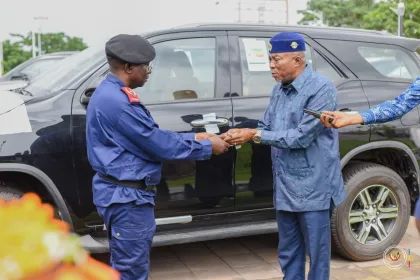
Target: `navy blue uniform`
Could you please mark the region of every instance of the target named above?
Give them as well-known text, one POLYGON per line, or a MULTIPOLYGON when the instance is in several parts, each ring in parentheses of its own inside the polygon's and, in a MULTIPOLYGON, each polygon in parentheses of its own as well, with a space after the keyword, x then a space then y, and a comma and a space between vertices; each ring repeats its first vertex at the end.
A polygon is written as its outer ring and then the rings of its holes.
POLYGON ((144 190, 126 186, 105 179, 100 174, 114 178, 120 181, 143 181, 148 186, 153 186, 159 183, 161 178, 162 161, 167 160, 185 159, 194 160, 205 160, 210 158, 212 154, 212 143, 207 139, 199 142, 194 140, 194 133, 181 134, 160 129, 147 109, 141 102, 133 91, 125 86, 121 80, 113 74, 109 74, 95 91, 89 103, 87 111, 87 138, 88 158, 91 165, 97 173, 93 179, 93 199, 99 213, 103 218, 110 237, 111 265, 121 273, 123 279, 147 279, 149 268, 149 255, 156 226, 154 216, 154 193, 148 189, 144 190))

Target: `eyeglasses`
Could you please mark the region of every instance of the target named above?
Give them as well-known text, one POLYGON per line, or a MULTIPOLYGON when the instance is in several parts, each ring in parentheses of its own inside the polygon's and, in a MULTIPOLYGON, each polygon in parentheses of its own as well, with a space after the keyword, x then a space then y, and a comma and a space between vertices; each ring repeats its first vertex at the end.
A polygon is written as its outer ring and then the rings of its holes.
POLYGON ((149 72, 149 74, 152 70, 153 66, 151 63, 149 65, 145 65, 147 72, 149 72))

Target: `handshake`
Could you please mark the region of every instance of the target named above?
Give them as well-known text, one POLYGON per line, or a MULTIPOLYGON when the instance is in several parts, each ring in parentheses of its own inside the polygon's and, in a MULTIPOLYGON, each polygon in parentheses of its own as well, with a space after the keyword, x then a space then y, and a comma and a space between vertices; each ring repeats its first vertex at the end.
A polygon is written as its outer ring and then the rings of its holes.
POLYGON ((196 133, 196 140, 201 140, 208 139, 212 144, 212 153, 215 155, 219 155, 224 153, 228 151, 231 146, 241 145, 245 143, 250 141, 254 136, 258 130, 243 128, 245 129, 231 129, 225 133, 218 135, 207 133, 196 133))

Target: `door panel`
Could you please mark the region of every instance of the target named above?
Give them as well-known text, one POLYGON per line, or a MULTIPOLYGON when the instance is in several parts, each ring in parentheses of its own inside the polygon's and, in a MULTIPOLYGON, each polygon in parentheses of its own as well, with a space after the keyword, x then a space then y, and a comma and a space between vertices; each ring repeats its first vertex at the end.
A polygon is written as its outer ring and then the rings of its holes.
MULTIPOLYGON (((162 179, 160 183, 157 187, 157 192, 155 212, 157 218, 184 215, 192 215, 216 213, 229 211, 233 211, 234 195, 233 181, 232 176, 235 152, 232 148, 229 152, 218 156, 213 155, 210 160, 202 161, 181 160, 173 161, 167 161, 163 162, 162 179)), ((153 105, 147 106, 156 122, 164 129, 180 132, 206 132, 205 128, 197 127, 193 127, 191 123, 195 120, 203 120, 202 115, 215 113, 216 118, 230 120, 232 113, 230 100, 227 98, 218 100, 197 102, 187 102, 164 105, 153 105)), ((220 132, 226 132, 229 126, 219 128, 220 132)))
MULTIPOLYGON (((268 57, 264 53, 267 49, 268 40, 274 35, 268 32, 242 33, 233 31, 229 36, 229 44, 231 56, 232 89, 232 98, 234 113, 234 127, 239 128, 256 128, 258 123, 269 103, 269 96, 276 83, 272 78, 268 64, 263 69, 255 67, 250 62, 258 63, 258 57, 268 57), (247 40, 242 40, 245 35, 247 40)), ((236 187, 235 200, 235 210, 239 210, 268 208, 273 206, 273 187, 271 153, 271 146, 253 144, 252 140, 237 150, 237 157, 235 169, 235 183, 236 187)), ((368 109, 368 103, 360 82, 352 77, 350 72, 333 58, 331 60, 325 57, 327 52, 308 37, 304 36, 307 44, 306 57, 308 65, 315 71, 331 79, 337 85, 339 103, 338 108, 350 108, 354 110, 368 109)), ((369 141, 369 127, 353 127, 340 129, 340 146, 344 152, 355 144, 369 141)), ((261 58, 260 65, 264 63, 261 58)))
MULTIPOLYGON (((220 118, 227 121, 227 125, 220 127, 215 126, 215 133, 222 133, 229 129, 232 116, 232 106, 229 96, 225 94, 230 89, 225 85, 229 85, 229 69, 223 66, 223 62, 228 60, 226 33, 216 33, 211 36, 206 34, 199 37, 176 38, 160 41, 154 44, 157 56, 153 63, 153 72, 150 80, 145 87, 136 90, 161 128, 179 132, 203 132, 211 128, 200 127, 199 121, 204 119, 203 115, 213 114, 216 119, 220 118)), ((184 215, 195 215, 233 211, 234 201, 234 192, 232 175, 235 152, 232 148, 228 153, 214 157, 206 161, 193 161, 187 160, 163 162, 162 179, 157 188, 156 211, 156 218, 184 215)))
MULTIPOLYGON (((361 80, 364 92, 365 92, 371 108, 388 100, 392 100, 405 91, 413 81, 420 73, 420 65, 414 53, 400 46, 388 44, 341 40, 330 40, 320 39, 319 42, 350 68, 353 73, 361 80)), ((390 140, 394 140, 402 142, 410 147, 417 155, 420 144, 420 138, 417 127, 419 122, 419 111, 417 107, 399 119, 381 124, 371 124, 371 141, 390 140)))
MULTIPOLYGON (((410 139, 411 137, 409 132, 410 130, 409 126, 417 125, 419 122, 419 111, 417 107, 402 117, 402 118, 382 124, 372 124, 372 134, 371 139, 372 141, 385 140, 394 140, 401 141, 407 144, 411 147, 415 147, 414 143, 410 139)), ((406 90, 411 84, 407 82, 395 82, 385 81, 362 81, 363 88, 368 97, 371 107, 373 107, 388 100, 392 100, 406 90)))
MULTIPOLYGON (((369 103, 359 80, 355 79, 347 79, 336 83, 338 98, 338 104, 337 108, 338 110, 359 112, 364 110, 369 109, 369 103)), ((368 143, 370 136, 370 126, 362 125, 357 125, 353 126, 349 126, 338 129, 339 133, 339 139, 340 155, 342 159, 348 152, 357 147, 368 143)))
MULTIPOLYGON (((152 63, 153 69, 148 81, 144 87, 135 89, 140 99, 146 106, 161 129, 179 132, 205 132, 207 128, 199 126, 205 114, 213 114, 217 118, 227 121, 225 125, 217 128, 221 134, 229 129, 232 118, 232 105, 229 96, 230 76, 228 66, 227 39, 226 32, 197 33, 181 34, 176 37, 172 34, 149 39, 156 49, 156 58, 152 63)), ((156 190, 156 196, 155 217, 158 218, 226 212, 234 210, 233 165, 235 152, 232 148, 228 153, 218 156, 212 156, 208 161, 193 161, 189 160, 167 161, 163 162, 162 179, 156 190)), ((90 206, 92 214, 89 221, 84 222, 98 224, 103 222, 97 214, 92 202, 91 184, 94 173, 87 161, 85 135, 85 110, 79 100, 84 97, 83 90, 78 90, 79 94, 74 102, 73 112, 79 121, 74 123, 74 139, 78 139, 78 151, 75 157, 81 192, 81 204, 90 206)), ((89 84, 97 85, 104 77, 106 73, 89 84)))
MULTIPOLYGON (((231 61, 231 71, 232 76, 231 85, 231 91, 234 114, 234 128, 256 128, 258 123, 269 103, 269 97, 275 83, 271 76, 268 64, 267 41, 276 33, 266 32, 228 32, 229 38, 229 45, 231 61), (243 58, 248 54, 248 60, 243 58)), ((245 210, 267 208, 272 208, 273 186, 271 152, 271 147, 262 145, 256 145, 252 141, 241 146, 237 151, 237 155, 235 169, 235 210, 245 210)))

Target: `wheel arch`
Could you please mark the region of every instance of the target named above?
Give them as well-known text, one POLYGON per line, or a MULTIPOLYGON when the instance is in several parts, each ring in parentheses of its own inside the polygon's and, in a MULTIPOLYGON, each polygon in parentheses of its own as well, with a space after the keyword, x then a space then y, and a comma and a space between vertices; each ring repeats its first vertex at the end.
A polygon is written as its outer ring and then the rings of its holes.
POLYGON ((391 168, 399 174, 407 184, 413 204, 417 199, 419 195, 419 175, 420 171, 419 164, 412 150, 406 145, 400 142, 394 141, 378 141, 376 142, 372 142, 358 147, 348 152, 341 160, 341 169, 343 170, 347 167, 349 163, 357 161, 366 161, 378 163, 391 168))
POLYGON ((35 179, 44 187, 46 192, 50 195, 55 205, 61 213, 62 217, 65 222, 69 224, 71 230, 75 230, 74 229, 70 213, 63 198, 58 189, 52 180, 42 171, 32 166, 26 164, 16 163, 0 163, 0 173, 22 173, 27 175, 35 179))

